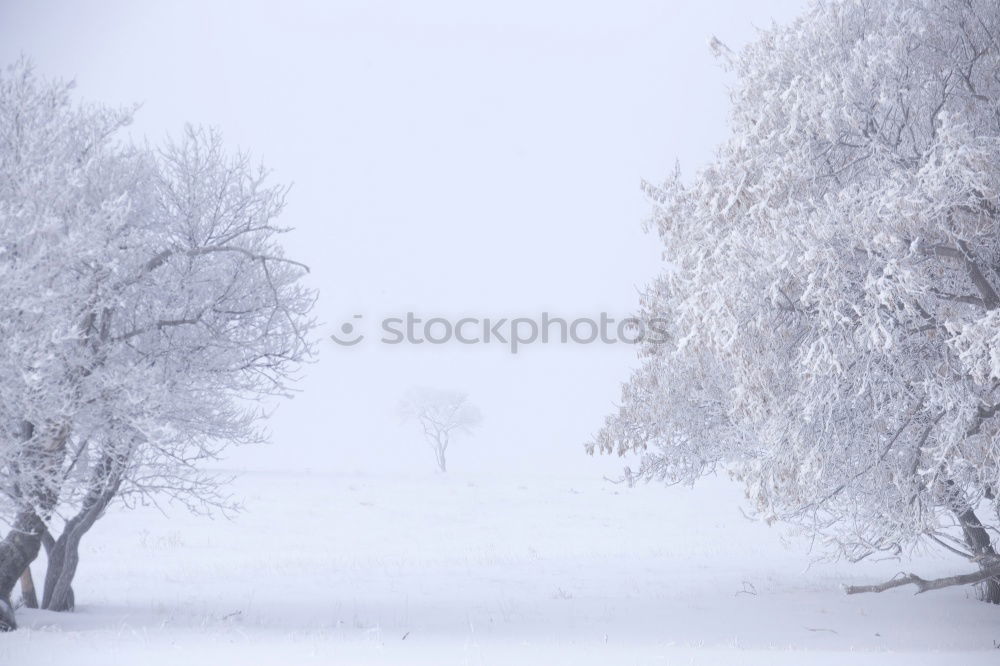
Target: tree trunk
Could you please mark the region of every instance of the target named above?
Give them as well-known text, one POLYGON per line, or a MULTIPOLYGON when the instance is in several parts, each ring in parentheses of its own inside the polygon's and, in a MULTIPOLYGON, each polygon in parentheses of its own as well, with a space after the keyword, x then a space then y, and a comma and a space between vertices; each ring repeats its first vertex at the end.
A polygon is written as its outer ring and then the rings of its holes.
MULTIPOLYGON (((51 479, 59 479, 64 449, 68 436, 68 427, 51 425, 45 431, 50 437, 36 441, 34 446, 26 447, 18 461, 14 471, 33 481, 26 491, 17 490, 20 505, 7 535, 0 543, 0 631, 10 631, 17 628, 10 596, 24 571, 36 559, 47 530, 45 522, 58 501, 59 488, 51 479)), ((40 435, 33 423, 25 421, 21 423, 21 444, 29 442, 40 435)))
MULTIPOLYGON (((976 515, 971 507, 959 513, 957 517, 962 527, 966 543, 975 555, 990 555, 995 556, 996 552, 992 545, 989 534, 976 515)), ((988 603, 1000 604, 1000 580, 994 577, 986 580, 976 585, 977 598, 988 603)))
POLYGON ((63 532, 53 545, 48 554, 49 560, 44 584, 42 608, 59 612, 72 611, 75 607, 75 597, 72 586, 79 561, 79 545, 83 535, 90 529, 103 512, 110 500, 110 496, 92 504, 68 521, 63 532))
POLYGON ((437 432, 435 435, 435 440, 433 444, 436 460, 439 470, 443 473, 447 473, 446 453, 449 443, 449 436, 447 432, 437 432))
POLYGON ((23 605, 27 608, 34 609, 38 609, 38 601, 30 566, 25 568, 20 578, 21 589, 23 605))
MULTIPOLYGON (((42 543, 47 555, 48 563, 45 581, 43 581, 43 602, 44 600, 44 583, 48 581, 50 574, 49 572, 54 568, 53 559, 55 555, 56 541, 47 530, 43 535, 42 543)), ((69 592, 69 610, 75 609, 75 594, 71 586, 69 592)))
POLYGON ((45 530, 44 522, 31 510, 21 510, 16 515, 10 531, 0 543, 0 631, 9 631, 16 628, 11 599, 12 591, 26 569, 37 556, 41 546, 42 534, 45 530))
POLYGON ((75 607, 75 599, 71 585, 79 560, 78 550, 80 538, 71 539, 67 537, 68 528, 55 543, 49 555, 49 560, 44 583, 42 609, 60 612, 72 611, 75 607))
POLYGON ((101 516, 117 492, 121 481, 121 465, 111 457, 105 457, 95 475, 92 488, 84 500, 82 509, 67 522, 62 533, 47 550, 49 560, 44 584, 42 608, 55 611, 72 611, 75 607, 75 597, 72 587, 72 583, 79 561, 79 545, 83 535, 87 532, 101 516))

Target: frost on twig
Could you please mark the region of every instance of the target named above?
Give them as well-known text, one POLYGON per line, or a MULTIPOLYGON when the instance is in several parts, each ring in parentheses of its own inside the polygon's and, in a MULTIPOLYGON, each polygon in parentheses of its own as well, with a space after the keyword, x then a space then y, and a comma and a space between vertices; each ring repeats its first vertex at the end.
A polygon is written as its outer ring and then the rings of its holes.
POLYGON ((879 584, 865 585, 852 585, 844 586, 845 594, 878 593, 891 589, 908 585, 914 585, 917 589, 916 594, 948 587, 975 584, 1000 575, 1000 565, 988 569, 972 573, 949 576, 935 579, 925 579, 913 573, 901 573, 892 579, 879 584))

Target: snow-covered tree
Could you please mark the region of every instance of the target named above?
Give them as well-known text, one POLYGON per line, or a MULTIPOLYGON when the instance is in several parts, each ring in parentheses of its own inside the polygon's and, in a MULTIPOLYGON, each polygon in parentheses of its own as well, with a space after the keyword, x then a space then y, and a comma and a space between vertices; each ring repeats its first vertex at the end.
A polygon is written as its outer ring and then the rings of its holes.
POLYGON ((0 598, 8 602, 14 583, 44 543, 50 555, 41 606, 57 610, 70 609, 79 540, 116 498, 127 503, 170 497, 194 509, 229 506, 218 479, 200 468, 230 444, 261 440, 259 399, 286 394, 293 372, 311 351, 309 314, 315 295, 299 283, 306 267, 285 258, 276 237, 285 230, 273 224, 283 205, 285 189, 265 184, 266 172, 252 168, 246 156, 227 157, 216 132, 188 128, 181 140, 159 151, 123 144, 115 137, 132 113, 73 104, 66 85, 39 81, 22 62, 0 78, 0 344, 0 494, 11 528, 0 544, 0 598))
POLYGON ((426 442, 433 451, 438 469, 443 473, 447 471, 446 453, 454 434, 458 432, 470 432, 481 424, 482 418, 480 410, 469 402, 467 394, 462 392, 427 388, 411 388, 398 405, 398 411, 403 420, 414 421, 420 425, 426 442))
POLYGON ((978 568, 932 582, 913 576, 850 591, 876 591, 912 582, 920 590, 978 582, 984 599, 1000 603, 1000 564, 995 545, 1000 512, 1000 80, 1000 5, 991 0, 853 0, 820 3, 787 27, 772 27, 738 55, 712 41, 738 79, 732 94, 731 134, 712 163, 686 184, 677 176, 647 191, 654 204, 653 222, 665 246, 666 269, 643 297, 644 315, 670 321, 670 341, 643 349, 644 363, 624 388, 621 408, 588 447, 593 451, 639 454, 642 462, 632 477, 690 483, 710 470, 726 469, 745 484, 748 499, 761 518, 791 522, 817 538, 831 554, 857 560, 876 553, 900 554, 920 544, 947 549, 978 568))

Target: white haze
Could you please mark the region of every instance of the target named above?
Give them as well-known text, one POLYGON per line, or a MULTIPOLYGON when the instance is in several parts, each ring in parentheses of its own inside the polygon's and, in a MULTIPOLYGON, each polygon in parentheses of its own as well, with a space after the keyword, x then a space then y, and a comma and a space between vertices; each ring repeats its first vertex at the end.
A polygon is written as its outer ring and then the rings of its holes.
POLYGON ((636 307, 639 289, 659 271, 659 243, 640 229, 648 208, 638 188, 640 179, 661 180, 679 162, 687 173, 707 161, 726 131, 727 77, 706 47, 713 34, 734 48, 753 37, 753 27, 789 19, 803 2, 745 2, 493 3, 434 2, 224 3, 44 2, 0 4, 0 61, 30 56, 44 76, 75 78, 82 98, 120 104, 143 103, 132 133, 156 143, 188 121, 219 126, 231 146, 249 150, 273 170, 276 181, 295 182, 283 221, 297 230, 286 238, 289 255, 310 264, 325 336, 359 312, 365 316, 370 339, 353 349, 324 341, 294 400, 281 405, 271 422, 272 446, 235 452, 229 464, 242 467, 354 471, 431 469, 433 461, 417 432, 396 422, 392 406, 413 384, 468 391, 486 418, 476 436, 456 441, 448 462, 452 471, 613 474, 620 461, 587 459, 580 445, 599 427, 636 359, 629 346, 529 346, 514 357, 504 346, 386 346, 375 343, 378 318, 411 310, 426 316, 534 316, 545 310, 560 316, 625 316, 636 307))

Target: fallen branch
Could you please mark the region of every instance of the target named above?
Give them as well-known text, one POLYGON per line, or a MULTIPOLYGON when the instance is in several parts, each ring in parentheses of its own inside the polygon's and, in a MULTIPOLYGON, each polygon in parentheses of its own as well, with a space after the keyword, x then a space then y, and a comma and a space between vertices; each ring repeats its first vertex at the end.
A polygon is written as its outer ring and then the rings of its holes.
POLYGON ((906 574, 900 574, 888 581, 879 584, 869 585, 845 586, 844 591, 848 594, 871 593, 879 593, 894 588, 912 584, 917 587, 917 594, 933 590, 954 586, 975 584, 991 578, 1000 576, 1000 567, 995 566, 975 573, 964 574, 928 580, 922 578, 912 573, 906 574))

